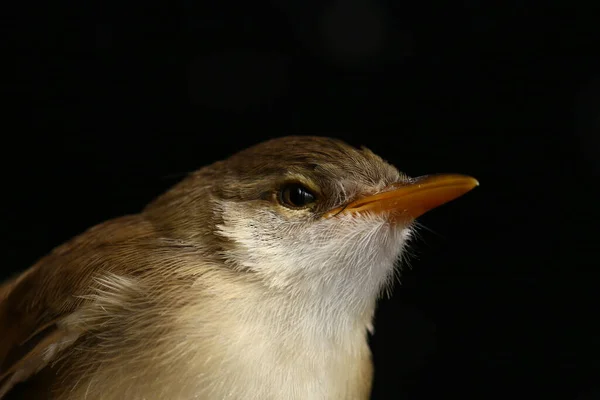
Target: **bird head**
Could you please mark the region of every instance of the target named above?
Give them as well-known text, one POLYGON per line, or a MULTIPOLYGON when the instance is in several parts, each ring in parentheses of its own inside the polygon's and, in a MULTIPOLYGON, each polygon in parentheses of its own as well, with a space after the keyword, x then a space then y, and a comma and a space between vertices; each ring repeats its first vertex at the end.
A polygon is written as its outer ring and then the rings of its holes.
POLYGON ((476 179, 460 175, 439 175, 412 179, 366 148, 357 149, 335 139, 305 136, 273 139, 240 152, 195 173, 149 207, 148 212, 159 215, 163 225, 185 240, 193 240, 204 243, 232 269, 253 276, 274 290, 328 297, 349 303, 376 298, 393 276, 394 266, 401 257, 411 236, 414 220, 424 212, 462 195, 477 185, 476 179))

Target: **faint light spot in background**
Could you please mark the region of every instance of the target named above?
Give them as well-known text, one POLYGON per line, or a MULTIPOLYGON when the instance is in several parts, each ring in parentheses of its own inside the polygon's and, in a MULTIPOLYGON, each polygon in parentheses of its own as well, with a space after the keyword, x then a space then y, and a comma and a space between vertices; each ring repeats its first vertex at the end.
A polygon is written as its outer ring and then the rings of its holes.
POLYGON ((399 13, 381 4, 373 4, 367 0, 337 0, 325 2, 314 0, 305 0, 301 2, 281 0, 271 0, 271 4, 286 15, 287 23, 296 39, 308 50, 323 60, 341 67, 358 68, 380 64, 403 63, 412 55, 415 41, 408 27, 398 22, 399 13))
POLYGON ((326 8, 321 16, 320 26, 326 52, 336 61, 349 62, 360 62, 368 58, 378 56, 384 46, 386 29, 384 15, 379 8, 362 0, 354 0, 352 1, 338 1, 332 6, 326 8))
POLYGON ((320 26, 325 48, 334 59, 346 62, 359 61, 363 59, 375 56, 382 51, 385 35, 384 19, 381 11, 376 7, 361 0, 337 1, 333 6, 326 8, 321 16, 320 26))
POLYGON ((287 67, 287 61, 281 56, 245 50, 227 51, 221 53, 198 57, 189 65, 188 74, 189 93, 192 104, 205 107, 239 111, 268 104, 275 100, 283 94, 288 86, 287 67))
POLYGON ((576 106, 576 117, 577 131, 581 141, 582 151, 587 161, 600 172, 600 75, 589 80, 581 89, 578 95, 576 106))

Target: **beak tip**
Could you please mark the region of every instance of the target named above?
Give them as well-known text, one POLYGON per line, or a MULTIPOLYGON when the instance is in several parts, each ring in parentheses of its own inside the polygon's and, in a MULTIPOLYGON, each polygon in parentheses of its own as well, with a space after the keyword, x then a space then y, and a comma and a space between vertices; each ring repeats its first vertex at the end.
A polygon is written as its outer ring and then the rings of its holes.
POLYGON ((463 187, 467 192, 479 186, 480 182, 476 179, 473 177, 465 175, 452 175, 454 181, 453 183, 463 187))

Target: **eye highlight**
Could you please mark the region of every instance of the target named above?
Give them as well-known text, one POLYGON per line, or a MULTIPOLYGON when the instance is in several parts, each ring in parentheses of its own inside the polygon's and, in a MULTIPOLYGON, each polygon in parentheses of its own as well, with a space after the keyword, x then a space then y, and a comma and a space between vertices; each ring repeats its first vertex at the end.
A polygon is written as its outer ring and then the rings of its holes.
POLYGON ((288 184, 282 187, 278 194, 278 199, 281 204, 287 207, 294 208, 302 208, 308 206, 316 201, 316 196, 308 189, 300 184, 292 183, 293 184, 288 184))

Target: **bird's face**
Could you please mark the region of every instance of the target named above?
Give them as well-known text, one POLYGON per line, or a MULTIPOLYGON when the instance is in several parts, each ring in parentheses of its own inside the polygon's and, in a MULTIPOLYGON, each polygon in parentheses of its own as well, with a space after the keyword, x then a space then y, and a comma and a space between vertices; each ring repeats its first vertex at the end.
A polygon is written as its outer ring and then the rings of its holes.
POLYGON ((286 138, 287 142, 282 146, 281 139, 252 148, 231 158, 228 171, 223 177, 218 195, 214 199, 219 221, 214 230, 225 240, 223 255, 230 264, 259 276, 272 287, 321 295, 324 290, 342 297, 359 289, 368 297, 374 297, 391 278, 395 262, 400 259, 411 235, 411 229, 415 216, 410 212, 429 207, 417 194, 415 181, 409 178, 368 150, 358 150, 335 140, 316 138, 286 138))
POLYGON ((217 227, 217 232, 228 240, 225 256, 236 265, 260 275, 270 286, 300 290, 322 288, 333 285, 328 289, 343 292, 338 286, 352 285, 369 287, 374 291, 387 280, 410 235, 411 220, 393 222, 387 212, 344 213, 340 211, 354 200, 382 192, 391 185, 407 179, 395 169, 371 153, 356 151, 347 158, 334 158, 315 163, 300 164, 290 168, 281 168, 271 173, 265 171, 251 177, 249 182, 236 186, 241 190, 235 197, 218 201, 218 207, 223 221, 217 227))

